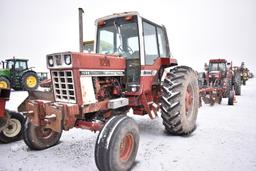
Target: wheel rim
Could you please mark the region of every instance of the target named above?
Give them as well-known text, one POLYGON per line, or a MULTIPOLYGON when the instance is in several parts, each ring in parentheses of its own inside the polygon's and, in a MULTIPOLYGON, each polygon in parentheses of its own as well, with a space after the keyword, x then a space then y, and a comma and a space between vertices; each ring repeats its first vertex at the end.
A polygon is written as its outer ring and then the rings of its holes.
POLYGON ((48 128, 41 127, 37 127, 36 130, 36 135, 41 139, 45 139, 46 140, 50 138, 53 134, 53 133, 52 129, 48 128))
POLYGON ((194 101, 193 97, 193 93, 192 86, 189 84, 186 91, 185 96, 185 107, 186 115, 189 117, 190 116, 193 104, 193 99, 194 101))
POLYGON ((37 80, 35 76, 28 76, 26 80, 26 83, 29 88, 32 88, 36 86, 37 82, 37 80))
POLYGON ((20 133, 22 126, 19 120, 12 118, 8 121, 8 126, 3 130, 3 134, 7 137, 14 137, 18 135, 20 133))
POLYGON ((132 134, 130 132, 129 134, 125 134, 127 135, 122 139, 122 141, 120 145, 120 159, 123 161, 127 161, 130 157, 134 147, 134 138, 132 134))
POLYGON ((0 81, 0 88, 8 88, 8 85, 6 81, 0 81))

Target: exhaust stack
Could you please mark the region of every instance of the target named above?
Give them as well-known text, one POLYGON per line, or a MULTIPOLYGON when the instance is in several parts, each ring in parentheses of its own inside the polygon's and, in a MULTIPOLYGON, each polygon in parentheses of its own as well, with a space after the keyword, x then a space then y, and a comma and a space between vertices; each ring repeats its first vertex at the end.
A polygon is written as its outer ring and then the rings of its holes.
POLYGON ((83 14, 84 12, 82 8, 78 8, 79 14, 79 44, 80 52, 83 52, 83 14))

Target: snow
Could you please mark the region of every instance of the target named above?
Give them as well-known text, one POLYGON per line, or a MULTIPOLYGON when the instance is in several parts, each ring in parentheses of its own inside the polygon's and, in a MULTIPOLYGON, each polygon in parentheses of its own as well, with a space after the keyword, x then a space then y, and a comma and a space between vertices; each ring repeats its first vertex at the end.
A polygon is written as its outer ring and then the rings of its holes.
MULTIPOLYGON (((204 104, 199 111, 197 123, 197 130, 191 135, 187 137, 171 136, 166 134, 162 125, 161 117, 151 120, 146 116, 133 116, 139 125, 140 131, 140 144, 135 164, 132 170, 135 171, 149 170, 156 171, 166 171, 173 170, 177 171, 206 170, 230 170, 235 171, 252 170, 256 170, 256 115, 255 111, 256 105, 256 79, 252 79, 247 82, 247 85, 242 87, 242 96, 237 97, 238 102, 233 106, 227 106, 227 99, 224 99, 221 105, 216 105, 212 107, 204 104)), ((0 152, 1 156, 0 163, 0 170, 74 170, 83 170, 96 171, 97 169, 94 160, 94 148, 96 141, 97 134, 86 130, 78 129, 71 129, 70 131, 64 132, 58 145, 42 151, 33 151, 29 150, 23 141, 14 142, 9 144, 0 144, 0 152)), ((12 98, 7 106, 15 108, 14 98, 20 98, 22 92, 12 92, 12 98)))

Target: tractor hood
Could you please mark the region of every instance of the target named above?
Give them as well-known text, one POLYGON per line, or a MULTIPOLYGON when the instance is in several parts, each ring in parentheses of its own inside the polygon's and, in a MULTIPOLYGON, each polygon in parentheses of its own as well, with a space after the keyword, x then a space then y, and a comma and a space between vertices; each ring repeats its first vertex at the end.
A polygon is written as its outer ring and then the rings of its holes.
POLYGON ((8 69, 0 69, 0 76, 10 77, 10 70, 8 69))
POLYGON ((68 52, 64 52, 62 53, 58 53, 47 55, 47 65, 49 69, 56 69, 65 68, 80 69, 101 70, 124 70, 125 68, 125 59, 124 57, 120 57, 113 55, 96 54, 92 53, 88 53, 68 52))

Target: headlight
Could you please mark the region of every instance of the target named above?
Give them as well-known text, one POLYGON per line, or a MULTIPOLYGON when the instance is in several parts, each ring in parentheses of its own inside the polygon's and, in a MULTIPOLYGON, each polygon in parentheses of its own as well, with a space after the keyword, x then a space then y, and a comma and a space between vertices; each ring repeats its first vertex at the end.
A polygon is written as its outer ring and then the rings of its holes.
POLYGON ((64 60, 66 65, 70 65, 71 63, 71 55, 64 55, 64 60))
POLYGON ((48 56, 48 64, 51 68, 54 64, 53 56, 48 56))
POLYGON ((128 85, 128 91, 133 92, 138 92, 140 89, 140 85, 135 84, 132 84, 128 85))

